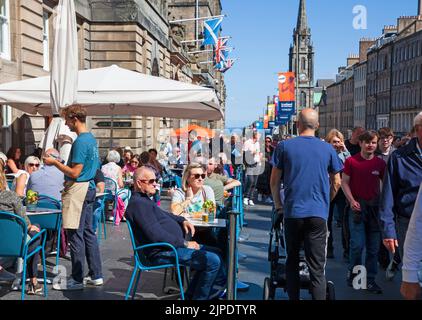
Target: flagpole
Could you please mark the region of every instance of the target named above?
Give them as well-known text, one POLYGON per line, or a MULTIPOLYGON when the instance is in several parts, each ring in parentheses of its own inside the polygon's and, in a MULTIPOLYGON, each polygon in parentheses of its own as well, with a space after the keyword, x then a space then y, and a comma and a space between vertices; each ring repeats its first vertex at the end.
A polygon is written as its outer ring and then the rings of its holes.
MULTIPOLYGON (((185 43, 200 42, 204 40, 202 39, 194 40, 194 39, 192 40, 187 40, 181 41, 182 44, 185 43)), ((219 39, 230 39, 233 37, 229 36, 224 36, 226 37, 219 37, 219 39)))
POLYGON ((185 22, 200 20, 205 20, 215 18, 227 17, 227 15, 219 15, 215 16, 201 17, 196 18, 182 19, 177 20, 169 21, 169 24, 173 24, 185 22))
POLYGON ((196 14, 195 19, 196 17, 195 24, 195 35, 196 43, 196 48, 199 49, 199 44, 196 42, 198 42, 199 34, 199 20, 198 22, 199 14, 199 0, 196 0, 196 11, 195 9, 196 14))

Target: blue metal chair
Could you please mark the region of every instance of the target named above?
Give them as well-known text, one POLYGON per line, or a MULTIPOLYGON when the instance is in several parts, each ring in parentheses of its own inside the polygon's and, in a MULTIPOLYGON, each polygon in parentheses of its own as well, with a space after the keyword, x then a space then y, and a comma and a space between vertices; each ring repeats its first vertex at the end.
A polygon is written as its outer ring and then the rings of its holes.
MULTIPOLYGON (((54 215, 32 215, 29 217, 32 224, 39 224, 43 229, 52 230, 57 232, 56 260, 56 266, 59 266, 60 248, 61 233, 62 219, 62 214, 56 214, 54 215)), ((62 206, 61 201, 46 195, 38 195, 38 200, 37 207, 42 208, 52 209, 56 209, 61 210, 62 206)))
POLYGON ((5 257, 9 257, 22 258, 24 262, 23 265, 23 269, 21 281, 21 300, 24 300, 25 294, 26 272, 28 259, 41 252, 43 269, 44 289, 44 295, 46 298, 48 293, 47 284, 45 256, 45 251, 46 231, 44 228, 27 242, 27 224, 23 218, 12 213, 0 211, 0 256, 5 257), (41 245, 37 246, 31 253, 28 252, 30 244, 41 237, 41 245))
POLYGON ((165 269, 169 268, 174 267, 177 273, 178 283, 179 286, 181 299, 184 300, 184 290, 181 277, 180 270, 180 265, 178 261, 178 254, 174 246, 168 243, 155 243, 144 245, 137 247, 135 242, 134 237, 131 226, 129 220, 127 224, 129 230, 132 246, 134 253, 135 266, 132 274, 128 289, 125 296, 125 300, 128 300, 130 292, 132 287, 136 276, 135 286, 133 288, 132 299, 134 299, 142 271, 154 270, 161 269, 165 269), (168 247, 169 249, 174 251, 175 257, 175 262, 173 263, 151 266, 144 265, 148 260, 143 253, 143 250, 152 247, 168 247))
POLYGON ((106 197, 104 196, 102 196, 99 202, 99 207, 95 207, 94 205, 94 211, 96 210, 100 210, 101 214, 99 218, 98 225, 97 237, 99 242, 101 241, 101 235, 103 230, 104 234, 104 239, 106 239, 107 238, 106 225, 105 209, 106 197))
POLYGON ((118 187, 116 181, 110 178, 105 177, 105 188, 104 192, 107 193, 104 197, 105 202, 109 200, 113 201, 113 215, 114 219, 113 222, 115 225, 117 210, 117 199, 118 187))

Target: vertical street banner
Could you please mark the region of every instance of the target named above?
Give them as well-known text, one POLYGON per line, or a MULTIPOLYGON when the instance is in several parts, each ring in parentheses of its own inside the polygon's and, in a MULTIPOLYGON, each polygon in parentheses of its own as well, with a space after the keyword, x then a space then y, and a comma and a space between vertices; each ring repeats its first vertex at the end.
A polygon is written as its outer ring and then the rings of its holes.
POLYGON ((268 120, 270 121, 274 121, 275 119, 275 106, 276 108, 275 104, 268 104, 267 106, 267 110, 268 120))
POLYGON ((280 102, 290 102, 295 101, 295 73, 293 72, 286 72, 284 73, 279 73, 278 76, 279 99, 280 102))
POLYGON ((291 118, 295 113, 295 72, 286 72, 284 73, 279 73, 278 75, 279 101, 276 110, 276 125, 287 125, 291 118))
POLYGON ((278 111, 276 119, 276 124, 279 125, 286 125, 291 119, 292 115, 296 114, 295 113, 295 102, 293 101, 291 102, 279 102, 278 111))
POLYGON ((264 115, 263 127, 264 129, 268 129, 269 127, 269 119, 268 115, 264 115))

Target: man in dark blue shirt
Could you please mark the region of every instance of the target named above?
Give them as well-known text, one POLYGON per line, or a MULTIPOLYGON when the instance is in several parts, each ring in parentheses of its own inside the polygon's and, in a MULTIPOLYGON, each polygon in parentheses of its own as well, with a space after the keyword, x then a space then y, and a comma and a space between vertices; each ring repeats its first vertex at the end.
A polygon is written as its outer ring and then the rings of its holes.
POLYGON ((401 254, 403 247, 406 233, 410 218, 413 210, 419 188, 422 180, 422 112, 415 117, 414 121, 416 137, 411 140, 407 145, 400 148, 392 153, 388 161, 386 174, 383 183, 380 207, 380 217, 383 229, 383 242, 387 249, 394 254, 394 258, 387 271, 393 272, 390 277, 394 276, 394 272, 397 271, 401 259, 396 249, 399 246, 401 254))
POLYGON ((333 147, 315 137, 315 132, 319 125, 317 112, 312 109, 304 109, 299 116, 298 126, 300 137, 282 142, 278 145, 273 157, 274 166, 272 172, 270 184, 277 214, 284 214, 285 235, 287 255, 286 268, 287 290, 290 300, 300 300, 299 253, 304 240, 306 260, 309 268, 311 281, 311 293, 314 300, 326 300, 326 287, 325 268, 326 258, 327 224, 330 200, 334 198, 340 186, 340 172, 343 167, 333 147), (282 179, 285 191, 285 199, 283 208, 280 198, 280 185, 282 179))
MULTIPOLYGON (((193 237, 195 230, 194 226, 183 217, 174 215, 161 209, 149 198, 154 195, 156 191, 155 185, 158 184, 154 171, 149 167, 141 167, 135 172, 134 179, 134 184, 135 192, 132 196, 126 211, 126 217, 132 228, 135 240, 137 246, 159 242, 165 242, 171 244, 176 248, 179 258, 179 264, 189 266, 196 271, 186 294, 187 299, 204 300, 211 299, 218 296, 224 289, 226 282, 225 270, 217 249, 200 245, 194 241, 185 241, 185 234, 191 233, 193 237)), ((163 249, 154 249, 144 251, 150 261, 154 263, 170 263, 174 257, 174 252, 163 249)))

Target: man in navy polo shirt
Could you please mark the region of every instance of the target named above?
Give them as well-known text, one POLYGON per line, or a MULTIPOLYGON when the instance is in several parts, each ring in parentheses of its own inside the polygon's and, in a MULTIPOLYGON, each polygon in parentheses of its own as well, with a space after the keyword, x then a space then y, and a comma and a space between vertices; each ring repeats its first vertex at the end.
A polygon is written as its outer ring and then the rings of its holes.
POLYGON ((299 254, 302 242, 304 242, 306 260, 310 271, 311 287, 311 293, 314 300, 326 300, 326 280, 325 275, 327 232, 327 223, 329 208, 329 203, 335 196, 340 187, 340 172, 343 167, 333 147, 327 143, 315 137, 315 132, 319 125, 317 112, 312 109, 303 109, 299 115, 298 123, 299 137, 282 142, 278 145, 273 157, 274 165, 271 177, 271 188, 276 212, 284 215, 285 235, 287 255, 286 267, 287 289, 290 300, 300 300, 299 254), (281 179, 284 184, 285 194, 284 207, 282 207, 280 196, 280 185, 281 179))

